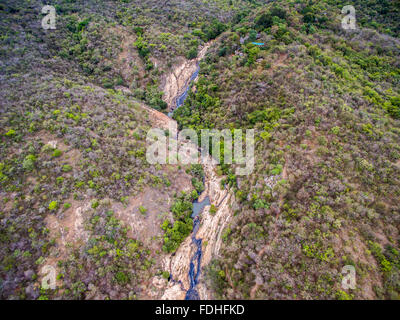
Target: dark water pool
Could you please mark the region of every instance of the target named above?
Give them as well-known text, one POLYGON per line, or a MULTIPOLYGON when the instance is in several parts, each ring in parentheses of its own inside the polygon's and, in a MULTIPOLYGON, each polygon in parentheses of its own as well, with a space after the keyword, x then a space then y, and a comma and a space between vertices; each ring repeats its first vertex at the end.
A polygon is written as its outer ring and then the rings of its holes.
POLYGON ((188 82, 187 87, 186 87, 184 92, 176 99, 176 108, 168 113, 168 116, 171 117, 176 109, 183 105, 184 102, 187 97, 190 87, 190 85, 197 77, 199 73, 200 69, 200 68, 198 65, 197 68, 195 72, 192 75, 189 81, 188 82))

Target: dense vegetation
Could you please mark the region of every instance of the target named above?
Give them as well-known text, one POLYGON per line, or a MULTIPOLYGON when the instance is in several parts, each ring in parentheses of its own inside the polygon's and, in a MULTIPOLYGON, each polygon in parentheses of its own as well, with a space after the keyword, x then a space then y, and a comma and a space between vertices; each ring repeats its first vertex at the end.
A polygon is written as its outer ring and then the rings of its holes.
MULTIPOLYGON (((217 298, 284 298, 305 299, 398 298, 400 293, 399 244, 400 150, 399 67, 400 41, 368 29, 346 32, 340 29, 340 9, 330 1, 309 2, 305 1, 276 1, 254 11, 220 37, 201 65, 200 78, 185 104, 173 114, 182 127, 205 128, 256 128, 256 168, 250 176, 234 177, 232 168, 221 166, 236 194, 235 217, 224 234, 225 244, 222 256, 208 267, 208 284, 212 286, 217 298), (357 274, 357 289, 344 291, 340 286, 342 266, 355 265, 357 274), (254 45, 254 41, 265 43, 262 47, 254 45)), ((397 20, 390 14, 384 25, 376 23, 377 29, 398 37, 397 20)), ((373 26, 374 13, 362 2, 362 25, 373 26)), ((398 5, 385 3, 394 7, 393 12, 398 12, 398 5)))
MULTIPOLYGON (((167 199, 177 197, 182 186, 175 186, 174 179, 185 174, 185 167, 172 169, 167 166, 149 166, 145 160, 145 136, 151 124, 140 103, 144 103, 161 110, 167 106, 161 99, 160 80, 179 56, 196 55, 193 51, 206 41, 217 36, 225 25, 236 14, 225 2, 210 3, 206 12, 195 2, 183 4, 179 1, 170 1, 160 8, 158 1, 85 1, 60 0, 52 2, 57 11, 56 30, 43 30, 41 26, 43 1, 6 1, 0 5, 1 55, 0 114, 0 199, 0 238, 2 243, 0 253, 0 297, 5 298, 47 299, 61 296, 65 298, 136 298, 141 295, 146 281, 160 271, 159 259, 155 260, 162 249, 163 236, 151 250, 144 244, 128 235, 130 227, 116 216, 112 208, 119 203, 128 208, 132 199, 149 187, 159 191, 167 199), (79 208, 86 208, 82 225, 83 243, 69 238, 60 242, 65 235, 53 232, 50 221, 56 220, 68 234, 74 230, 74 222, 69 222, 79 208), (57 266, 58 290, 54 292, 41 289, 41 268, 48 263, 57 266)), ((182 217, 174 219, 172 211, 168 221, 176 228, 165 232, 175 242, 165 251, 173 251, 190 231, 191 221, 182 217), (184 231, 175 232, 180 222, 186 223, 184 231)), ((202 190, 202 182, 193 180, 193 189, 202 190)), ((139 207, 138 213, 146 217, 146 205, 139 207)), ((166 213, 159 212, 159 231, 162 222, 166 213)), ((198 174, 194 173, 192 179, 198 179, 198 174)), ((198 197, 195 192, 188 198, 198 197)))
MULTIPOLYGON (((41 23, 43 2, 15 0, 0 3, 0 297, 4 299, 38 299, 61 298, 74 299, 140 299, 150 278, 156 275, 169 276, 160 266, 161 257, 176 250, 192 230, 192 202, 204 190, 202 166, 150 166, 145 159, 145 136, 151 124, 142 104, 165 111, 161 81, 180 57, 194 58, 205 41, 216 39, 201 65, 199 78, 184 105, 173 114, 181 127, 204 128, 256 128, 255 171, 249 176, 235 177, 233 167, 223 163, 219 168, 235 195, 233 220, 224 232, 221 256, 208 266, 206 280, 216 298, 305 299, 399 298, 400 290, 400 85, 399 2, 386 0, 353 1, 357 15, 357 31, 341 30, 341 9, 347 1, 169 0, 160 5, 160 0, 113 0, 102 1, 52 0, 57 12, 56 30, 42 30, 41 23), (131 235, 131 226, 118 216, 118 211, 129 210, 136 196, 155 189, 166 200, 153 224, 161 235, 144 243, 131 235), (57 265, 57 291, 41 288, 40 269, 47 263, 57 265), (357 273, 357 290, 343 290, 340 286, 342 266, 355 265, 357 273), (79 225, 76 239, 63 239, 64 233, 52 231, 53 221, 65 223, 65 233, 79 225), (189 176, 189 191, 176 183, 189 176), (70 221, 77 211, 82 212, 82 222, 70 221), (259 47, 251 42, 266 43, 259 47)), ((146 204, 141 204, 135 214, 151 220, 146 204)))

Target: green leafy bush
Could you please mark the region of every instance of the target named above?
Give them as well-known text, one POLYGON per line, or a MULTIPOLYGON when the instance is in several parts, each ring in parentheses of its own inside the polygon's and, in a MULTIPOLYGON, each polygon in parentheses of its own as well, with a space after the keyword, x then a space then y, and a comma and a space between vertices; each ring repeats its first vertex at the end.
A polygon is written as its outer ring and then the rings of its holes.
POLYGON ((53 211, 57 209, 58 209, 58 202, 56 201, 51 201, 48 207, 49 209, 49 210, 53 211))

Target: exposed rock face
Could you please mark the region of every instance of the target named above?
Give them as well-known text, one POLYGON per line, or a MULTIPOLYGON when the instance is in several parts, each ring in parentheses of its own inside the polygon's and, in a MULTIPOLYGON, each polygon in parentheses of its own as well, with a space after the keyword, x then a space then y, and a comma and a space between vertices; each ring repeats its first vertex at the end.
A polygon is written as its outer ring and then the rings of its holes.
POLYGON ((221 238, 223 230, 227 225, 232 213, 229 205, 231 197, 230 193, 226 190, 222 190, 220 187, 220 178, 216 176, 214 171, 212 171, 209 189, 210 203, 217 207, 217 212, 213 215, 209 213, 210 206, 206 206, 202 214, 201 225, 196 237, 204 239, 207 241, 207 245, 203 249, 202 264, 205 265, 209 263, 213 255, 217 255, 221 245, 221 238))
MULTIPOLYGON (((199 197, 200 201, 209 196, 211 204, 217 208, 217 212, 213 215, 210 212, 210 206, 206 206, 201 214, 201 224, 196 237, 203 239, 203 253, 201 263, 202 268, 210 262, 213 256, 217 255, 221 246, 223 231, 228 224, 232 214, 232 210, 230 209, 231 195, 226 189, 221 188, 221 183, 222 177, 218 176, 215 170, 215 166, 212 161, 211 157, 208 157, 203 165, 205 174, 205 190, 199 197)), ((175 253, 167 255, 162 262, 163 269, 169 271, 175 281, 172 281, 162 294, 161 299, 171 300, 174 299, 183 299, 189 286, 188 271, 189 273, 190 260, 196 249, 192 242, 192 238, 188 236, 175 253)), ((159 124, 160 128, 168 129, 172 123, 176 126, 176 122, 156 110, 149 110, 153 123, 159 124)), ((199 294, 201 299, 208 299, 211 295, 203 284, 199 283, 199 294)), ((197 150, 197 146, 193 145, 193 149, 197 150)))
MULTIPOLYGON (((221 183, 222 177, 218 176, 215 170, 215 165, 210 156, 203 161, 203 165, 205 174, 205 191, 199 196, 199 201, 203 201, 205 197, 209 196, 211 204, 217 208, 217 212, 213 216, 210 212, 210 206, 206 206, 200 216, 201 222, 196 238, 203 238, 203 243, 201 265, 202 269, 211 261, 212 257, 218 255, 222 242, 222 234, 232 215, 230 204, 232 197, 228 190, 221 188, 221 183)), ((167 255, 162 262, 163 269, 169 271, 173 278, 165 289, 159 288, 161 292, 158 297, 165 300, 173 300, 184 299, 189 286, 189 280, 188 276, 191 256, 192 257, 196 249, 192 242, 192 237, 188 236, 175 253, 167 255)), ((164 88, 164 99, 168 104, 170 111, 174 108, 176 97, 184 91, 190 78, 195 71, 198 63, 205 55, 207 50, 210 46, 212 42, 208 42, 199 53, 197 58, 189 61, 185 60, 174 69, 166 78, 164 88)), ((144 106, 148 112, 153 125, 163 129, 167 129, 172 127, 176 127, 176 121, 171 119, 162 113, 144 106)), ((204 284, 200 282, 197 288, 201 299, 207 299, 211 298, 211 294, 204 284)), ((198 149, 197 145, 193 145, 194 150, 198 149)))
POLYGON ((186 292, 183 290, 179 284, 174 284, 167 288, 165 292, 161 298, 163 300, 184 300, 186 292))
POLYGON ((200 51, 196 59, 189 60, 182 58, 180 60, 173 68, 172 72, 167 75, 163 82, 163 90, 164 94, 163 99, 168 105, 168 112, 174 109, 176 105, 176 99, 179 95, 183 93, 188 84, 189 79, 196 70, 199 62, 205 55, 212 42, 208 42, 200 51))
MULTIPOLYGON (((212 258, 218 255, 222 242, 222 235, 224 230, 228 225, 233 213, 230 204, 233 197, 229 191, 221 188, 221 181, 222 177, 218 177, 212 165, 205 165, 204 167, 206 174, 208 194, 210 201, 217 209, 217 211, 214 215, 210 214, 210 206, 205 207, 201 215, 201 225, 196 237, 203 239, 202 257, 201 262, 202 269, 209 264, 212 258)), ((205 273, 201 273, 200 282, 198 289, 201 300, 212 298, 211 294, 204 284, 201 280, 205 273)))
MULTIPOLYGON (((212 257, 218 255, 222 242, 222 237, 223 231, 228 224, 232 214, 230 207, 231 194, 226 190, 221 188, 221 181, 222 177, 218 177, 215 171, 215 167, 211 162, 204 165, 206 188, 201 197, 204 198, 204 194, 208 195, 210 199, 210 203, 216 207, 217 211, 214 215, 210 214, 210 206, 206 206, 201 214, 201 225, 195 237, 203 239, 203 243, 201 265, 202 269, 211 261, 212 257)), ((183 286, 176 284, 172 285, 165 290, 162 299, 181 299, 185 297, 185 292, 189 287, 189 281, 188 276, 190 260, 196 249, 192 243, 191 237, 187 237, 175 253, 167 256, 163 262, 164 269, 169 270, 175 280, 180 280, 183 286)), ((211 294, 204 285, 200 282, 198 290, 201 299, 209 299, 211 294)))

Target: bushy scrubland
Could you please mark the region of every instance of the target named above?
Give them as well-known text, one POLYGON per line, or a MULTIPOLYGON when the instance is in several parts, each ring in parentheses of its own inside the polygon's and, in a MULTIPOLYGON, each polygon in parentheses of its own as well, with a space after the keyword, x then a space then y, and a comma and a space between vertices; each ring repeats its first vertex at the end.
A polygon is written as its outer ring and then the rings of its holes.
MULTIPOLYGON (((255 171, 249 176, 235 177, 233 168, 226 165, 220 166, 236 196, 236 203, 231 207, 236 216, 224 233, 225 244, 222 255, 208 267, 208 282, 218 298, 316 299, 389 298, 398 299, 400 290, 399 270, 400 124, 399 117, 400 43, 398 39, 367 28, 346 32, 340 28, 340 7, 330 1, 311 2, 303 1, 277 1, 257 9, 220 37, 202 63, 199 79, 185 103, 174 115, 182 127, 205 128, 256 128, 255 171), (357 290, 341 289, 342 266, 355 265, 357 276, 357 290), (260 47, 253 45, 254 40, 266 44, 260 47)), ((398 36, 397 22, 392 16, 378 30, 391 28, 387 33, 398 36)), ((366 19, 375 20, 375 16, 360 2, 357 7, 363 7, 361 25, 371 26, 366 19)))
MULTIPOLYGON (((7 1, 0 5, 1 30, 0 139, 0 236, 2 245, 0 251, 0 297, 9 299, 86 298, 109 298, 134 299, 141 296, 147 280, 160 271, 159 260, 154 259, 162 249, 162 240, 158 250, 151 250, 142 243, 127 236, 130 227, 117 218, 111 207, 111 203, 121 203, 125 206, 147 186, 178 200, 177 188, 167 167, 148 165, 145 159, 145 137, 151 124, 140 103, 145 103, 157 109, 165 109, 160 84, 162 74, 169 70, 177 57, 189 55, 202 44, 222 32, 222 22, 232 19, 235 11, 224 1, 201 8, 196 2, 167 1, 162 7, 158 1, 72 1, 60 0, 52 2, 57 11, 56 30, 43 30, 41 24, 43 3, 39 1, 7 1), (61 234, 54 235, 48 222, 50 216, 66 223, 79 207, 84 208, 88 203, 90 207, 83 214, 83 231, 86 236, 83 242, 68 240, 65 249, 60 244, 61 234), (41 268, 47 264, 56 265, 58 290, 44 290, 41 286, 41 268)), ((174 227, 180 220, 187 224, 184 231, 166 228, 166 251, 174 251, 190 231, 191 217, 173 217, 174 204, 169 222, 174 227)), ((187 199, 195 199, 202 186, 197 173, 193 173, 193 191, 187 199)), ((141 206, 138 213, 145 216, 146 208, 141 206)), ((178 168, 184 175, 187 168, 178 168)), ((75 228, 73 223, 64 229, 75 228)), ((159 229, 162 234, 160 217, 159 229)))
MULTIPOLYGON (((177 169, 192 175, 192 192, 177 193, 165 167, 148 165, 145 159, 145 135, 151 124, 140 104, 145 103, 159 110, 166 109, 160 89, 163 75, 170 70, 178 57, 195 58, 199 47, 208 40, 217 38, 201 67, 199 79, 184 105, 174 115, 181 127, 206 128, 256 128, 256 169, 250 176, 236 177, 232 167, 224 164, 219 169, 226 177, 223 182, 234 191, 236 200, 232 207, 235 216, 223 235, 224 244, 220 257, 207 267, 207 284, 218 298, 261 298, 308 299, 399 298, 400 96, 398 1, 355 1, 359 26, 373 28, 347 32, 340 28, 341 1, 247 1, 229 0, 207 1, 150 0, 92 1, 56 0, 57 29, 45 31, 40 26, 42 1, 16 1, 0 3, 0 279, 0 295, 2 299, 95 298, 138 299, 151 277, 161 272, 159 262, 162 252, 174 252, 192 229, 191 202, 204 189, 202 168, 197 166, 177 169), (161 244, 157 251, 128 236, 129 227, 117 218, 110 203, 126 204, 146 186, 168 193, 173 200, 169 217, 160 220, 161 244), (88 205, 83 214, 84 241, 66 245, 66 254, 58 254, 60 236, 52 237, 46 218, 55 217, 62 219, 78 206, 88 205), (58 290, 40 289, 40 268, 52 259, 57 263, 58 290), (344 290, 340 287, 341 267, 354 264, 357 272, 357 290, 344 290), (254 41, 266 43, 263 47, 254 46, 254 41)), ((146 216, 146 208, 141 206, 138 213, 146 216)))

